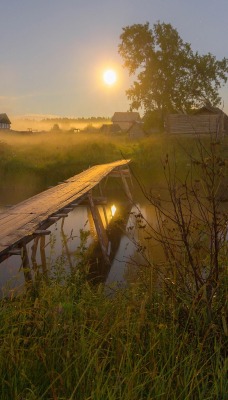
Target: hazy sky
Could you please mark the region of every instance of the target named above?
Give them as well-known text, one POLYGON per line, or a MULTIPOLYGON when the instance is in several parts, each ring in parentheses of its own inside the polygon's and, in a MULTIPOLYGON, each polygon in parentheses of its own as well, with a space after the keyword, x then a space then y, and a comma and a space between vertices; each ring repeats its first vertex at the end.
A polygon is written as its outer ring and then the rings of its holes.
MULTIPOLYGON (((130 84, 127 71, 122 68, 122 61, 118 53, 119 38, 123 27, 136 23, 149 22, 151 26, 158 21, 172 24, 178 31, 183 40, 191 43, 193 50, 198 50, 201 54, 210 52, 220 59, 228 56, 228 0, 0 0, 0 32, 1 44, 0 67, 0 112, 6 112, 10 115, 33 114, 51 114, 65 116, 112 116, 115 111, 126 111, 129 106, 125 93, 130 84), (106 87, 102 80, 102 72, 107 67, 115 67, 118 72, 118 84, 112 87, 106 87)), ((228 113, 228 83, 222 91, 224 110, 228 113)))

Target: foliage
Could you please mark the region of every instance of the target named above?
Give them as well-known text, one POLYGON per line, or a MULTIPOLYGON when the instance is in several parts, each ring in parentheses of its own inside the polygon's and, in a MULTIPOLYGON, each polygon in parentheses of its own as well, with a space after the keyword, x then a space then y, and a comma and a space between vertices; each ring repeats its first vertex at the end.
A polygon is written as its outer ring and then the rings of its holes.
POLYGON ((59 124, 55 123, 57 124, 54 124, 51 130, 51 131, 55 131, 59 132, 60 131, 60 127, 59 124))
POLYGON ((156 128, 157 132, 163 131, 164 128, 162 123, 160 113, 157 111, 159 110, 151 110, 147 112, 146 112, 143 118, 144 125, 144 129, 147 131, 148 131, 152 128, 154 131, 156 128))
POLYGON ((211 53, 201 55, 197 52, 194 53, 190 44, 183 41, 175 28, 168 24, 158 22, 154 24, 152 29, 149 28, 149 23, 144 24, 135 24, 124 28, 120 38, 119 52, 124 61, 124 65, 129 71, 130 75, 137 75, 137 79, 127 92, 128 99, 131 101, 131 109, 138 109, 143 106, 145 112, 152 110, 158 110, 162 116, 167 112, 188 111, 192 108, 200 106, 205 100, 209 101, 214 105, 218 105, 221 99, 218 92, 221 86, 227 81, 228 65, 228 59, 217 60, 211 53))

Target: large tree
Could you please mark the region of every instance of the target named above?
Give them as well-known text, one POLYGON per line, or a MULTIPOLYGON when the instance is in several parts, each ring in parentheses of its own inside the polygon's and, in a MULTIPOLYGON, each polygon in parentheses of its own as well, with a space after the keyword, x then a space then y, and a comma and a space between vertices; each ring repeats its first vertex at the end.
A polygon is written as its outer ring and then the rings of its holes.
POLYGON ((120 37, 121 41, 119 45, 119 53, 123 59, 125 67, 129 70, 129 74, 137 77, 128 91, 127 89, 127 95, 131 105, 131 109, 139 109, 141 106, 145 112, 155 110, 159 112, 163 117, 166 112, 188 111, 193 108, 201 106, 206 101, 215 106, 219 105, 221 101, 219 94, 219 89, 227 82, 228 66, 228 59, 224 58, 220 61, 210 53, 203 55, 193 51, 190 44, 184 42, 172 25, 158 22, 154 24, 151 30, 148 23, 144 24, 135 24, 124 28, 120 37))

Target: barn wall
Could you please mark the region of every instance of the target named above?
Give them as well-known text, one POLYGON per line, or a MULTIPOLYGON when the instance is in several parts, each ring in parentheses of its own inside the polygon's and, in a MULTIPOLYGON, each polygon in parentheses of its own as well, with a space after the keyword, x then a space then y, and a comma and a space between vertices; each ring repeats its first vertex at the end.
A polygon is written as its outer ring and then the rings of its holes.
POLYGON ((10 129, 10 124, 6 123, 0 123, 0 129, 10 129))
POLYGON ((221 115, 215 114, 195 115, 173 114, 169 114, 166 119, 166 131, 169 133, 193 133, 191 134, 198 133, 216 133, 219 131, 223 131, 223 119, 221 115))

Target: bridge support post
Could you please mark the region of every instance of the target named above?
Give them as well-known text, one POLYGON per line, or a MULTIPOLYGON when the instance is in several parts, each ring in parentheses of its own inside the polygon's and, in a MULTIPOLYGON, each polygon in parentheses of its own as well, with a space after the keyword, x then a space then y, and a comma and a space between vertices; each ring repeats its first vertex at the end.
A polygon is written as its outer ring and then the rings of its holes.
POLYGON ((62 252, 64 252, 64 248, 65 246, 65 250, 67 257, 68 261, 71 271, 73 271, 73 266, 71 258, 70 253, 68 246, 67 240, 67 236, 64 231, 64 224, 65 218, 63 218, 62 221, 61 226, 61 230, 60 232, 62 240, 63 247, 62 252))
POLYGON ((38 236, 34 238, 34 242, 31 248, 32 248, 32 252, 31 256, 32 266, 34 273, 35 277, 35 279, 37 275, 39 271, 38 272, 38 268, 36 258, 37 249, 39 240, 39 236, 38 236))
POLYGON ((46 279, 48 278, 48 274, 46 258, 45 249, 45 237, 43 234, 40 238, 40 250, 41 262, 43 273, 46 279))
POLYGON ((109 255, 108 257, 109 247, 109 241, 105 230, 97 207, 94 203, 91 191, 88 194, 88 196, 89 204, 94 223, 99 241, 104 259, 107 264, 110 264, 109 255))
POLYGON ((25 281, 27 284, 31 284, 32 280, 32 276, 30 266, 27 250, 26 245, 23 241, 21 248, 22 246, 22 264, 25 281))
MULTIPOLYGON (((106 224, 106 228, 108 225, 108 220, 107 216, 106 207, 105 205, 102 205, 104 216, 106 224)), ((101 183, 100 181, 99 186, 99 190, 102 197, 104 197, 102 188, 101 183)))
POLYGON ((126 195, 131 202, 133 202, 133 200, 132 195, 130 190, 125 176, 123 172, 120 169, 120 174, 124 188, 126 195))

